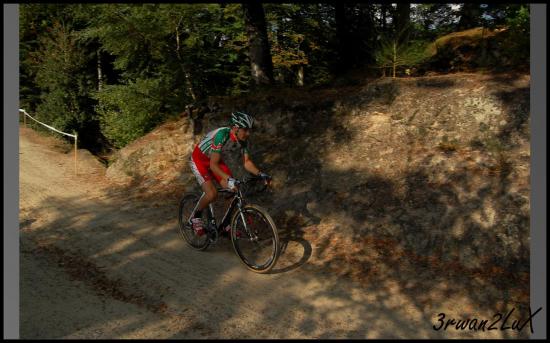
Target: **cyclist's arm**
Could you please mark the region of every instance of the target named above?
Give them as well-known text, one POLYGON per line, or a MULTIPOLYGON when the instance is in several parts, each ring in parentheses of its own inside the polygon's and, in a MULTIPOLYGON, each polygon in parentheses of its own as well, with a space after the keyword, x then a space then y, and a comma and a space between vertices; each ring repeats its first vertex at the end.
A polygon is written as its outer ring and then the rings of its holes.
POLYGON ((210 169, 218 176, 220 176, 226 183, 229 176, 229 175, 223 172, 219 166, 219 162, 221 161, 221 154, 216 152, 211 152, 210 161, 210 169))
POLYGON ((246 170, 254 175, 258 175, 260 172, 260 170, 258 169, 250 158, 249 154, 247 153, 246 153, 242 156, 244 156, 244 167, 246 170))
POLYGON ((246 170, 256 176, 260 173, 260 171, 255 165, 250 158, 249 145, 248 141, 242 141, 240 142, 241 146, 241 151, 243 158, 243 165, 245 169, 246 170))

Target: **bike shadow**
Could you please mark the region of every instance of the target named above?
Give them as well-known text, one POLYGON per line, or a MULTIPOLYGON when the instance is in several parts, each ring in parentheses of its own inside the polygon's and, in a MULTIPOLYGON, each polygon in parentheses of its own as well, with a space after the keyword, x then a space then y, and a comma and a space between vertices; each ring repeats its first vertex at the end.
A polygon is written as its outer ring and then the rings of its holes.
POLYGON ((254 201, 264 207, 270 209, 273 220, 277 223, 280 245, 280 251, 278 261, 270 272, 270 274, 278 274, 292 271, 304 266, 310 259, 313 253, 312 246, 305 236, 307 230, 320 223, 320 218, 314 215, 308 210, 306 205, 311 195, 311 191, 300 192, 296 194, 282 194, 278 195, 286 201, 277 201, 275 196, 268 191, 264 194, 259 195, 254 198, 254 201))
POLYGON ((309 242, 303 238, 303 231, 299 228, 291 227, 287 227, 279 232, 280 244, 281 252, 280 250, 279 259, 274 267, 270 272, 270 274, 278 274, 288 272, 296 269, 304 265, 310 258, 312 254, 312 248, 309 242))
MULTIPOLYGON (((303 231, 299 228, 284 228, 279 230, 280 248, 279 258, 272 270, 266 274, 279 274, 291 271, 297 269, 306 264, 312 255, 312 246, 307 240, 303 238, 303 231)), ((226 236, 220 236, 217 242, 204 251, 207 253, 219 253, 220 251, 233 252, 233 248, 230 238, 226 236)))
MULTIPOLYGON (((311 245, 304 237, 304 225, 308 224, 317 224, 320 222, 319 218, 311 215, 305 207, 305 198, 300 201, 289 201, 285 206, 277 208, 272 215, 278 229, 280 249, 279 257, 273 269, 266 274, 279 274, 289 272, 299 268, 308 262, 312 255, 313 250, 311 245), (303 218, 295 213, 298 209, 300 214, 305 211, 308 215, 305 223, 303 218), (289 215, 285 213, 288 210, 294 213, 289 215)), ((272 195, 269 191, 259 192, 253 187, 249 187, 242 190, 246 194, 247 202, 256 204, 264 208, 273 208, 274 202, 272 195)), ((231 196, 222 195, 213 203, 215 218, 218 223, 222 221, 222 217, 230 202, 231 196)), ((219 241, 205 251, 228 250, 233 251, 231 240, 226 236, 220 236, 219 241)))

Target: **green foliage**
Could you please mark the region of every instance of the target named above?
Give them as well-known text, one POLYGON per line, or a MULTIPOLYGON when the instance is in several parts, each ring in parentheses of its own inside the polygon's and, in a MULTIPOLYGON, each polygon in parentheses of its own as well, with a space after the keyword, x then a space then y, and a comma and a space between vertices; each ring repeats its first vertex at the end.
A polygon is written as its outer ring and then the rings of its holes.
POLYGON ((33 53, 41 49, 41 37, 47 34, 55 21, 65 20, 64 11, 66 5, 60 4, 21 4, 19 7, 20 18, 19 19, 19 39, 20 43, 19 47, 20 75, 20 107, 24 108, 32 114, 35 110, 37 105, 40 101, 40 87, 35 83, 36 74, 40 66, 40 58, 39 54, 33 53))
MULTIPOLYGON (((189 103, 203 101, 210 96, 239 95, 250 91, 251 73, 248 42, 241 3, 156 4, 152 3, 87 3, 83 4, 20 4, 20 103, 29 113, 36 112, 40 119, 65 131, 88 131, 98 127, 98 120, 103 134, 118 147, 122 147, 150 130, 164 119, 181 113, 189 103)), ((456 30, 460 10, 453 10, 450 4, 412 4, 411 11, 410 41, 400 44, 399 35, 393 32, 394 8, 386 4, 345 4, 345 32, 337 35, 334 4, 280 4, 264 4, 268 34, 275 74, 281 83, 296 85, 298 70, 304 70, 304 85, 313 86, 332 83, 337 73, 343 52, 338 50, 341 36, 351 43, 349 63, 363 67, 393 68, 398 74, 424 61, 425 42, 456 30)), ((488 19, 473 18, 488 27, 506 25, 509 29, 508 39, 502 43, 505 57, 514 63, 529 62, 529 7, 521 4, 491 4, 481 8, 488 19)))
POLYGON ((418 4, 411 8, 411 18, 413 27, 411 39, 416 40, 426 40, 431 41, 438 37, 455 31, 460 16, 458 11, 453 10, 451 4, 439 3, 433 4, 418 4))
POLYGON ((506 20, 507 24, 510 28, 512 30, 516 31, 518 35, 528 35, 530 27, 530 14, 529 7, 522 4, 519 8, 512 12, 510 16, 506 20))
POLYGON ((108 85, 102 90, 96 93, 95 96, 99 103, 96 110, 100 117, 100 123, 102 131, 107 138, 117 147, 122 147, 148 132, 165 118, 159 114, 162 104, 160 91, 163 88, 159 80, 151 79, 138 79, 134 82, 122 85, 108 85))
POLYGON ((117 87, 105 87, 97 97, 101 102, 102 126, 105 130, 104 134, 118 146, 123 146, 159 122, 159 118, 164 118, 182 112, 187 104, 214 95, 238 94, 247 88, 250 74, 246 62, 246 36, 240 12, 240 5, 196 4, 110 4, 106 5, 93 5, 95 16, 89 21, 89 25, 78 34, 82 41, 98 41, 106 55, 114 57, 113 66, 122 84, 117 87), (148 87, 148 92, 155 95, 155 101, 148 105, 142 102, 149 98, 136 98, 135 94, 144 93, 144 87, 148 87), (137 111, 130 110, 131 104, 118 104, 115 100, 120 96, 127 102, 138 101, 137 111), (133 121, 125 128, 122 121, 127 119, 133 121), (129 112, 136 112, 135 118, 130 119, 129 112), (121 112, 120 119, 112 114, 121 112), (141 129, 136 125, 144 125, 141 129), (148 114, 144 111, 154 111, 148 114))
POLYGON ((227 95, 225 94, 237 95, 248 91, 252 80, 251 75, 250 64, 248 58, 248 39, 245 30, 244 18, 242 12, 242 6, 239 4, 227 4, 220 8, 218 15, 219 19, 219 25, 216 29, 216 55, 210 54, 212 68, 208 72, 208 81, 210 86, 214 91, 211 95, 227 95))
POLYGON ((88 28, 81 33, 82 39, 96 39, 100 41, 104 51, 115 57, 114 64, 115 69, 121 72, 122 78, 126 80, 161 76, 170 80, 174 87, 183 87, 187 94, 181 97, 180 110, 195 96, 202 98, 212 94, 226 94, 232 88, 234 79, 243 79, 241 67, 246 57, 246 35, 243 29, 243 21, 239 12, 240 5, 232 4, 223 7, 217 4, 110 4, 101 5, 98 16, 92 20, 88 28))
POLYGON ((529 64, 530 58, 530 17, 529 6, 525 5, 521 5, 516 9, 510 9, 510 14, 506 19, 506 23, 509 28, 509 36, 505 43, 508 48, 507 50, 510 54, 511 64, 529 64))
POLYGON ((392 68, 392 74, 395 78, 398 69, 410 68, 421 63, 426 60, 428 56, 426 51, 427 43, 423 41, 410 41, 400 42, 399 36, 393 36, 382 36, 379 43, 379 47, 374 54, 377 67, 383 69, 384 73, 386 68, 392 68))
POLYGON ((304 67, 306 83, 311 84, 317 84, 324 83, 330 79, 330 60, 333 59, 331 47, 327 43, 331 38, 333 28, 331 26, 331 13, 325 4, 265 4, 265 8, 274 72, 280 83, 295 84, 297 71, 300 67, 304 67))
POLYGON ((55 21, 49 29, 47 34, 40 36, 40 50, 28 54, 34 59, 35 78, 34 82, 41 91, 40 98, 41 102, 37 104, 36 111, 39 119, 65 132, 79 131, 89 122, 95 120, 89 95, 93 90, 95 86, 93 78, 89 73, 87 69, 88 60, 82 48, 77 43, 74 35, 67 26, 62 23, 55 21))
POLYGON ((297 32, 298 27, 304 24, 295 20, 300 9, 300 5, 292 4, 278 4, 269 6, 266 15, 269 27, 268 36, 270 42, 272 59, 274 71, 277 79, 284 82, 285 79, 293 80, 295 71, 295 67, 308 65, 309 61, 302 46, 304 43, 305 35, 297 32))
POLYGON ((91 5, 96 14, 93 18, 89 18, 89 25, 79 33, 81 39, 85 41, 96 40, 100 42, 102 50, 116 57, 113 63, 115 69, 122 72, 126 78, 145 77, 152 75, 151 66, 160 61, 162 57, 161 51, 168 49, 162 36, 166 35, 167 26, 160 22, 157 8, 150 5, 118 4, 102 4, 100 5, 91 5))

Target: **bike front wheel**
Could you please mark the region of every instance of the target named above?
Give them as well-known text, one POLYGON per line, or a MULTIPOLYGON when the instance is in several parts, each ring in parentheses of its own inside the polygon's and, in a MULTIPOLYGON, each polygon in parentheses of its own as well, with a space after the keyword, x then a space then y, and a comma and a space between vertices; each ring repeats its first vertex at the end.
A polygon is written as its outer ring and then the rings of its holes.
POLYGON ((231 221, 231 240, 236 253, 249 270, 259 273, 268 273, 274 266, 279 256, 280 249, 277 228, 273 220, 266 210, 259 206, 250 204, 245 206, 240 210, 235 211, 231 221))
MULTIPOLYGON (((189 193, 184 195, 180 201, 178 214, 179 232, 183 239, 193 248, 197 250, 205 250, 209 246, 210 242, 206 234, 201 236, 197 235, 193 229, 190 221, 192 212, 200 198, 200 194, 193 193, 189 193)), ((208 222, 205 218, 203 210, 203 223, 207 224, 208 222)))

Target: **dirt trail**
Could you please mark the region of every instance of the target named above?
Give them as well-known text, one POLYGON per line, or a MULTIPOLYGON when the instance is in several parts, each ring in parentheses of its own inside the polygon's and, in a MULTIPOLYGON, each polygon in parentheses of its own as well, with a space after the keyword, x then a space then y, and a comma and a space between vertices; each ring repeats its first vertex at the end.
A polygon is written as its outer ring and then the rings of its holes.
MULTIPOLYGON (((290 240, 286 250, 272 274, 260 275, 248 271, 235 256, 229 241, 224 241, 204 252, 198 252, 189 248, 177 233, 176 204, 149 200, 145 202, 129 201, 123 193, 115 194, 98 168, 84 167, 80 175, 75 176, 72 155, 55 148, 54 140, 47 139, 23 127, 20 132, 20 215, 21 277, 20 338, 38 338, 344 338, 514 338, 519 336, 517 332, 505 331, 434 330, 440 311, 459 319, 474 315, 490 321, 495 313, 478 313, 466 294, 446 294, 447 300, 437 301, 438 307, 419 307, 414 295, 389 279, 386 284, 359 284, 333 275, 306 262, 311 253, 304 242, 290 240)), ((519 334, 526 338, 528 328, 519 334)), ((444 294, 445 285, 441 285, 439 292, 444 294)))

